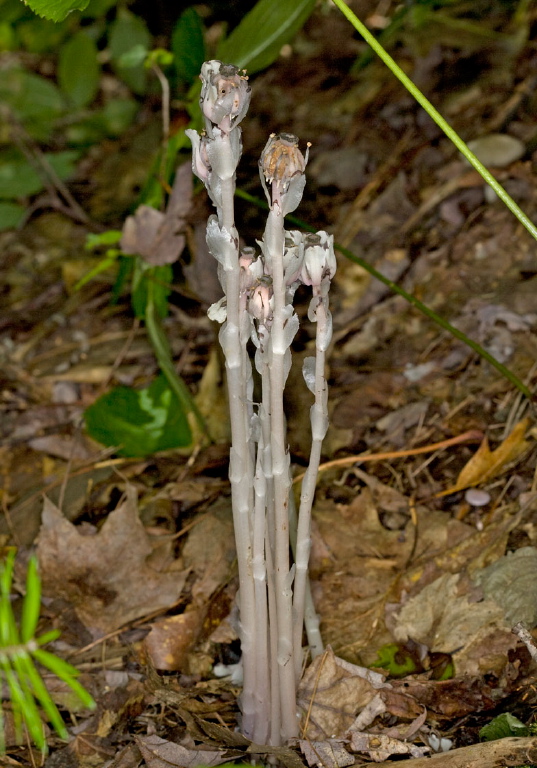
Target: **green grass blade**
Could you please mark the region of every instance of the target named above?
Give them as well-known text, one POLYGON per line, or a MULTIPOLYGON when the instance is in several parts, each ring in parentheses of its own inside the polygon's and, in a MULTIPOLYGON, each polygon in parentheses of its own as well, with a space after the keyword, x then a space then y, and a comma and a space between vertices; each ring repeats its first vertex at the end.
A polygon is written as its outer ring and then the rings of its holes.
POLYGON ((4 563, 0 567, 0 648, 12 645, 16 645, 20 643, 19 635, 12 608, 10 596, 12 585, 13 572, 15 556, 15 550, 11 549, 8 553, 4 563))
POLYGON ((87 690, 76 680, 76 676, 79 674, 77 669, 62 659, 42 649, 38 649, 32 652, 32 656, 40 663, 51 671, 71 688, 78 696, 83 705, 92 710, 96 705, 94 700, 87 690))
POLYGON ((19 738, 21 734, 20 723, 21 719, 27 728, 31 738, 34 743, 40 750, 45 751, 47 746, 42 723, 38 709, 32 695, 28 691, 27 686, 12 669, 8 662, 4 660, 1 664, 4 673, 16 720, 16 733, 19 738))
POLYGON ((343 0, 332 0, 335 4, 356 30, 366 41, 375 52, 421 106, 489 185, 493 188, 497 195, 533 237, 537 240, 537 228, 487 169, 469 149, 465 143, 424 95, 403 71, 343 0))
POLYGON ((68 739, 68 733, 64 722, 41 677, 34 665, 32 659, 26 654, 19 654, 13 658, 13 664, 16 672, 21 680, 27 681, 28 687, 32 694, 39 702, 44 711, 47 718, 61 738, 68 739))
POLYGON ((23 603, 21 622, 21 639, 24 644, 34 637, 40 613, 41 603, 41 584, 38 572, 38 566, 36 557, 32 557, 28 564, 26 587, 26 592, 23 603))

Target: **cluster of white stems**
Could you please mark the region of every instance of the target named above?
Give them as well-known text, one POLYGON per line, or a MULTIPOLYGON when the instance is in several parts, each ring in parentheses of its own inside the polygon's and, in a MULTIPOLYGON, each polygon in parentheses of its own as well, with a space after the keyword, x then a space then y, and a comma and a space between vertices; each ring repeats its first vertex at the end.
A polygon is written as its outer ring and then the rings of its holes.
POLYGON ((260 173, 270 209, 263 237, 258 243, 260 254, 252 247, 241 247, 234 217, 236 170, 242 150, 240 122, 247 111, 251 95, 247 77, 232 66, 209 60, 201 70, 202 89, 200 102, 206 126, 201 136, 194 130, 187 131, 193 145, 193 171, 204 183, 218 214, 210 216, 207 227, 207 246, 216 259, 224 297, 209 309, 209 316, 223 323, 219 336, 225 358, 231 425, 230 479, 239 576, 240 635, 243 667, 242 732, 256 743, 278 745, 298 735, 296 689, 304 663, 303 634, 305 624, 310 654, 315 657, 323 649, 308 582, 311 511, 323 439, 328 425, 325 354, 331 339, 332 327, 327 295, 336 267, 332 238, 324 232, 309 234, 284 230, 284 217, 296 209, 303 194, 307 158, 299 150, 297 137, 284 133, 270 137, 260 159, 260 173), (292 303, 298 285, 311 286, 312 296, 307 317, 316 324, 315 357, 306 358, 303 368, 304 381, 315 397, 310 410, 312 439, 309 465, 302 484, 298 516, 295 511, 283 403, 284 388, 291 364, 290 346, 300 324, 292 303), (254 363, 261 380, 261 403, 253 402, 253 374, 250 351, 255 348, 254 363))

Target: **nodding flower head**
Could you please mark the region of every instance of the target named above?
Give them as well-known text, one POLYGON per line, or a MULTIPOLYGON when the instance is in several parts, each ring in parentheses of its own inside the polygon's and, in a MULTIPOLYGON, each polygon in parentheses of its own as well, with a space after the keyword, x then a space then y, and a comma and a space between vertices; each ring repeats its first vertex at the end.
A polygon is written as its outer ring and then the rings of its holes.
POLYGON ((248 308, 249 313, 262 325, 266 325, 272 319, 273 303, 273 293, 272 284, 270 278, 266 277, 260 280, 250 293, 248 308))
POLYGON ((222 64, 218 59, 203 63, 200 77, 202 81, 202 89, 200 99, 201 108, 205 118, 207 132, 212 139, 212 126, 215 125, 227 133, 237 126, 246 113, 250 102, 251 92, 246 75, 239 72, 238 68, 230 64, 222 64))
POLYGON ((305 158, 298 146, 298 138, 290 133, 282 133, 278 135, 272 133, 261 155, 259 163, 261 181, 270 205, 277 201, 281 208, 285 208, 284 215, 295 209, 300 201, 305 183, 304 174, 309 152, 309 143, 305 158), (267 182, 272 188, 272 196, 268 193, 267 182), (287 201, 282 199, 287 195, 287 201))
POLYGON ((322 230, 314 234, 307 234, 304 238, 304 260, 301 275, 301 279, 304 285, 310 285, 317 289, 321 287, 321 283, 329 284, 336 271, 336 261, 333 244, 333 237, 322 230))

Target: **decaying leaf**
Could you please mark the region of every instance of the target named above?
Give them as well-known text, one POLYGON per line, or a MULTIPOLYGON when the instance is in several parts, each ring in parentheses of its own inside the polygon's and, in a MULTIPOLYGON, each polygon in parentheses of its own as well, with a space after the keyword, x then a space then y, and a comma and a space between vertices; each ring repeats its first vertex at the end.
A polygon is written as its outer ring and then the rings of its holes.
POLYGON ((195 642, 203 625, 205 610, 194 609, 178 615, 166 617, 152 624, 151 630, 144 641, 145 650, 150 658, 153 665, 156 669, 170 671, 181 670, 187 654, 195 642))
POLYGON ((474 574, 474 580, 482 586, 486 597, 494 600, 504 611, 507 624, 512 626, 521 621, 531 628, 537 624, 537 549, 533 547, 523 547, 513 553, 509 553, 486 568, 474 574))
POLYGON ((342 736, 352 724, 358 713, 372 701, 379 689, 386 685, 384 676, 367 668, 357 666, 336 657, 329 646, 324 654, 316 658, 307 670, 298 688, 298 703, 306 719, 307 727, 304 734, 310 739, 322 740, 342 736))
POLYGON ((162 266, 176 261, 186 244, 185 230, 185 218, 190 210, 192 195, 192 177, 191 166, 188 162, 181 165, 177 171, 165 214, 147 205, 140 205, 134 215, 127 217, 123 229, 123 233, 120 243, 123 253, 141 255, 151 266, 162 266))
POLYGON ((317 765, 323 768, 342 768, 345 766, 353 765, 355 761, 354 757, 348 753, 340 740, 331 739, 324 741, 313 741, 302 739, 298 742, 301 750, 309 766, 313 766, 317 765))
POLYGON ((229 758, 228 753, 222 750, 211 751, 205 750, 188 749, 181 745, 161 738, 155 735, 136 737, 136 741, 148 768, 194 768, 198 766, 215 766, 226 762, 229 758))
POLYGON ((367 754, 370 758, 376 762, 380 762, 395 754, 404 754, 409 755, 415 758, 422 757, 431 751, 429 747, 422 747, 409 743, 381 734, 376 734, 362 733, 353 731, 351 734, 351 746, 353 751, 367 754))
POLYGON ((45 594, 62 597, 72 603, 80 620, 97 635, 108 633, 128 622, 153 612, 160 608, 167 608, 177 602, 185 582, 187 572, 179 571, 160 572, 146 563, 152 550, 148 537, 138 515, 135 487, 127 486, 127 499, 110 514, 99 532, 94 535, 84 535, 66 519, 60 510, 46 498, 44 506, 41 529, 36 543, 45 594))
POLYGON ((507 465, 520 457, 530 446, 530 442, 524 439, 529 425, 529 419, 525 418, 517 424, 509 435, 494 451, 490 450, 487 438, 485 437, 478 450, 461 471, 455 485, 442 494, 446 495, 488 481, 500 474, 507 465))

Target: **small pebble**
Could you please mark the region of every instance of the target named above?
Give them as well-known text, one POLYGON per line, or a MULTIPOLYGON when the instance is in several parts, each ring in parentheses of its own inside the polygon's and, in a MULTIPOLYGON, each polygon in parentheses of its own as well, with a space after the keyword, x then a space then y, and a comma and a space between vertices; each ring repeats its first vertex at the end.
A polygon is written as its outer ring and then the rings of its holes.
POLYGON ((469 504, 474 507, 480 507, 484 506, 490 502, 491 498, 490 494, 486 491, 474 488, 471 488, 466 491, 465 496, 465 501, 469 504))
POLYGON ((501 168, 506 167, 523 156, 526 150, 523 142, 516 138, 505 134, 494 133, 477 138, 468 142, 468 147, 486 167, 490 167, 501 168))

